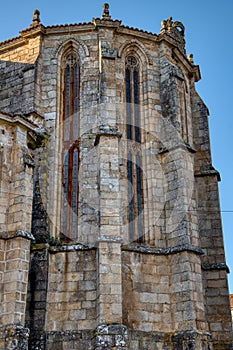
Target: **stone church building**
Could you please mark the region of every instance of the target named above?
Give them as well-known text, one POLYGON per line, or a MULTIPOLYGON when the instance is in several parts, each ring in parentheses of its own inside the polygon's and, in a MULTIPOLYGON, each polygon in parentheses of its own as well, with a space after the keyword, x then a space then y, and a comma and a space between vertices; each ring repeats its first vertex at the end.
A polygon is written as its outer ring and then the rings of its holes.
POLYGON ((108 4, 104 4, 101 18, 94 18, 91 22, 66 25, 45 26, 41 24, 39 11, 35 10, 32 23, 17 36, 0 43, 0 299, 0 349, 9 350, 210 350, 233 350, 231 316, 227 278, 228 269, 225 261, 218 192, 219 173, 212 167, 208 126, 208 110, 195 88, 195 84, 200 78, 200 71, 191 54, 186 54, 183 24, 169 18, 163 21, 159 35, 128 27, 111 18, 108 4))

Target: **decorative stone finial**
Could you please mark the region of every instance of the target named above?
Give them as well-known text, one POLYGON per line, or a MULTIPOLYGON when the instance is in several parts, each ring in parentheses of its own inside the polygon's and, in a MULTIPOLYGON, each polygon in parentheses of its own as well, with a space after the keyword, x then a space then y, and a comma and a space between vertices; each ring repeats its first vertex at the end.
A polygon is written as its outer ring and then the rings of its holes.
POLYGON ((102 7, 103 7, 103 10, 101 19, 111 19, 111 17, 109 13, 109 5, 108 3, 104 3, 102 7))
POLYGON ((185 41, 184 36, 185 28, 183 24, 181 22, 177 21, 173 22, 172 17, 170 17, 161 22, 161 34, 165 34, 168 35, 176 40, 181 51, 185 53, 185 41))
POLYGON ((34 13, 32 21, 33 26, 34 25, 38 25, 40 22, 40 11, 36 9, 35 8, 34 13))
POLYGON ((192 65, 193 63, 194 65, 193 54, 190 53, 190 55, 189 53, 187 57, 189 61, 192 65))
POLYGON ((179 35, 184 37, 184 33, 185 29, 183 24, 181 22, 177 21, 173 22, 172 19, 172 17, 170 17, 167 19, 162 21, 161 24, 161 32, 178 33, 179 35))

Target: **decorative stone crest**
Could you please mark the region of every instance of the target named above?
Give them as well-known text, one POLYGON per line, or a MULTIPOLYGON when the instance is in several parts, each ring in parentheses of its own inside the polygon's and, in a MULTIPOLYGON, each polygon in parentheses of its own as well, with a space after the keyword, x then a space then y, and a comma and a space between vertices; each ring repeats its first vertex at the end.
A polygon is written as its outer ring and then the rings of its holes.
POLYGON ((180 49, 184 54, 185 52, 185 43, 184 36, 185 28, 183 24, 181 22, 177 21, 173 22, 172 19, 172 17, 162 21, 161 24, 161 34, 167 34, 177 41, 180 49))

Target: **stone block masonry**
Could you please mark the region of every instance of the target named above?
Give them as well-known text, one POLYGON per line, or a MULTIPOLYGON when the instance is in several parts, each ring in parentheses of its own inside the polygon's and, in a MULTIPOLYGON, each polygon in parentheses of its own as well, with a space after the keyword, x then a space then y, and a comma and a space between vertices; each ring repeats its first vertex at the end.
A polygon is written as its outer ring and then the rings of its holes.
POLYGON ((93 18, 92 22, 49 26, 41 24, 39 11, 35 9, 31 25, 20 32, 19 36, 0 43, 0 300, 0 349, 14 350, 233 350, 232 323, 227 282, 228 268, 225 259, 218 192, 219 173, 212 167, 208 123, 208 110, 195 88, 195 84, 200 78, 199 66, 194 63, 193 54, 186 55, 184 24, 169 18, 163 21, 160 34, 155 34, 122 25, 121 20, 112 20, 108 4, 104 4, 101 18, 93 18))

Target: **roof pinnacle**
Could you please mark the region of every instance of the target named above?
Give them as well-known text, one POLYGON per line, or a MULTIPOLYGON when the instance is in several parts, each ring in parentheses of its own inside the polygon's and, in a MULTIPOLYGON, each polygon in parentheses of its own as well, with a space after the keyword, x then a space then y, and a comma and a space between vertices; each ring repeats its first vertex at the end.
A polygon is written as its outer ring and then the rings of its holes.
POLYGON ((109 5, 108 3, 104 3, 102 7, 103 7, 103 10, 101 19, 107 19, 107 20, 111 19, 111 17, 109 13, 109 5))
POLYGON ((35 8, 33 15, 32 24, 33 26, 36 25, 40 24, 40 11, 36 9, 35 8))

